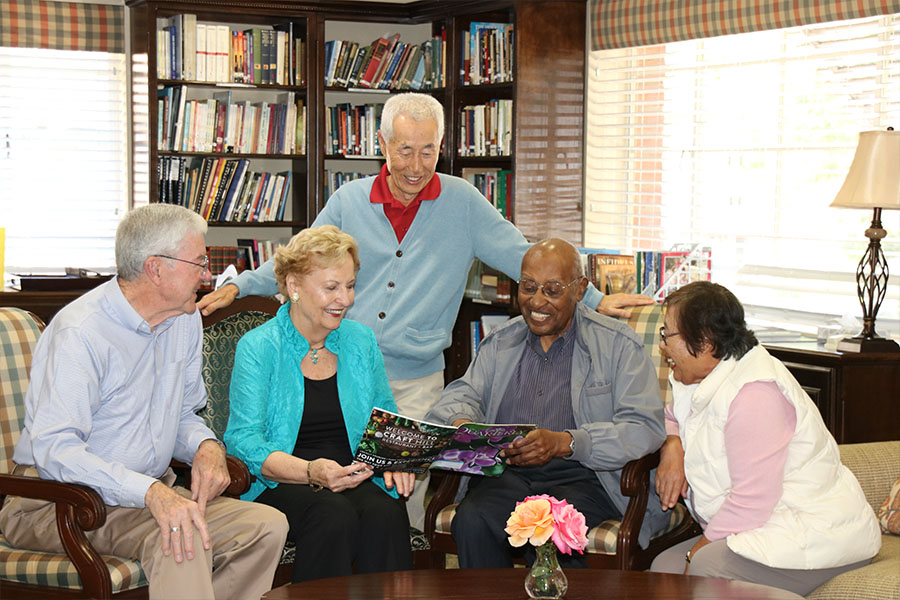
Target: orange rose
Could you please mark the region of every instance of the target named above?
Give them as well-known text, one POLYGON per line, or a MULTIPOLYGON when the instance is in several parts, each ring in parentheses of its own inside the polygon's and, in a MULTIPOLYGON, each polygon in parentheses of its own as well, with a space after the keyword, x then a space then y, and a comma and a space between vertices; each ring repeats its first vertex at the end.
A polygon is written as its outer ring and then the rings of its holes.
POLYGON ((540 546, 550 539, 555 529, 550 502, 545 499, 536 499, 523 502, 518 504, 508 520, 505 531, 509 536, 509 543, 515 547, 520 547, 528 541, 534 546, 540 546))

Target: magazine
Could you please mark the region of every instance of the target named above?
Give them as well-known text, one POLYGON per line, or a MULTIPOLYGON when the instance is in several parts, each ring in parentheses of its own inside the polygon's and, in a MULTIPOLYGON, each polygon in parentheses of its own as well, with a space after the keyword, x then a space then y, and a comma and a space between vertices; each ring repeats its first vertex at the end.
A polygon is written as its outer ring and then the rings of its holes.
POLYGON ((413 419, 374 407, 355 456, 356 461, 370 465, 378 472, 387 471, 423 473, 429 468, 449 470, 472 475, 499 476, 506 466, 499 454, 502 449, 534 429, 536 425, 464 423, 458 427, 446 426, 413 419))

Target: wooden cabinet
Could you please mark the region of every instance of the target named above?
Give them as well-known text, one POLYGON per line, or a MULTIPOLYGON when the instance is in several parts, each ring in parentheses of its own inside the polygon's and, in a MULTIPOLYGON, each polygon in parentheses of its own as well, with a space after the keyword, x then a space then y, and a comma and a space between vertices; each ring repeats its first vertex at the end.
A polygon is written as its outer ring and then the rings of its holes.
POLYGON ((765 346, 769 352, 785 364, 820 410, 826 425, 839 443, 852 443, 900 439, 900 354, 854 354, 827 351, 811 342, 803 343, 765 346))

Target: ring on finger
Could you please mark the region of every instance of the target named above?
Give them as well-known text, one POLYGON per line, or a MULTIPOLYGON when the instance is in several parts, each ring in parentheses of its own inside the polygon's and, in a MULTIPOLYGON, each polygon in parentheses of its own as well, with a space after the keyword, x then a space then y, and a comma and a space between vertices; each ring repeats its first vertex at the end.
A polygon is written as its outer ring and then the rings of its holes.
POLYGON ((172 533, 176 533, 181 530, 180 529, 178 526, 175 526, 171 527, 171 531, 172 533))

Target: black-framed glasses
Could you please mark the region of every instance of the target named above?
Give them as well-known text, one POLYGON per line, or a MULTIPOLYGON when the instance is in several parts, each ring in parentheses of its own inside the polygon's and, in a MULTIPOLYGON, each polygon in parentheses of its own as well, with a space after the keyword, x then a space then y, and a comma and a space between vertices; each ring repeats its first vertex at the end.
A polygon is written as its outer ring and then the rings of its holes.
POLYGON ((666 344, 667 338, 674 337, 681 335, 680 332, 676 332, 668 333, 666 331, 666 327, 662 325, 659 329, 659 335, 662 342, 666 344))
POLYGON ((202 258, 200 262, 196 262, 171 256, 165 255, 153 255, 153 256, 177 261, 182 262, 196 266, 201 268, 202 272, 207 270, 209 267, 209 256, 205 254, 202 258))
POLYGON ((540 289, 544 296, 548 298, 555 298, 560 296, 565 290, 565 289, 579 281, 582 277, 578 277, 571 282, 564 285, 556 281, 551 281, 540 284, 531 279, 521 279, 519 282, 519 291, 527 295, 535 295, 540 289))

